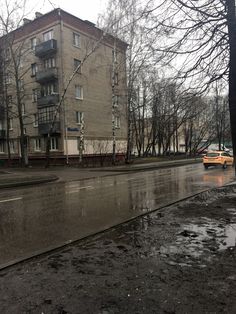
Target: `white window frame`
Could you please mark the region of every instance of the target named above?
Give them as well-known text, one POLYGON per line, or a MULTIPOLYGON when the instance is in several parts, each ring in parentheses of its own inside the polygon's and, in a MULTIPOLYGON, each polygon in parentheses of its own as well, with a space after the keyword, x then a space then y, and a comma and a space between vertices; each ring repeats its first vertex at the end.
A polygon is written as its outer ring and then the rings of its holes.
POLYGON ((55 57, 51 57, 44 60, 44 67, 45 69, 54 68, 56 67, 56 64, 55 57))
POLYGON ((32 92, 32 102, 37 102, 38 96, 38 89, 33 89, 32 92))
POLYGON ((13 129, 13 118, 10 118, 9 121, 9 131, 12 131, 13 129))
POLYGON ((21 110, 22 116, 25 116, 26 114, 25 103, 22 103, 21 106, 21 110))
POLYGON ((76 111, 76 122, 79 126, 80 125, 84 123, 84 112, 78 111, 76 111))
POLYGON ((38 38, 34 37, 30 39, 30 42, 31 50, 35 50, 35 48, 37 44, 37 39, 38 38))
POLYGON ((115 85, 119 85, 119 79, 118 72, 115 72, 114 75, 114 83, 115 85))
POLYGON ((82 100, 83 98, 83 87, 80 85, 75 85, 75 95, 76 99, 82 100), (78 92, 79 90, 79 94, 78 92))
POLYGON ((19 90, 23 91, 24 89, 24 79, 19 79, 18 82, 19 90))
POLYGON ((78 48, 82 47, 81 46, 81 37, 79 33, 73 32, 73 46, 77 47, 78 48))
POLYGON ((53 39, 53 30, 49 30, 43 33, 43 42, 49 41, 49 40, 53 39))
POLYGON ((9 140, 10 151, 11 153, 15 153, 15 144, 14 140, 9 140))
POLYGON ((116 109, 119 105, 119 96, 118 95, 114 95, 114 106, 116 109))
POLYGON ((36 152, 39 151, 37 152, 41 151, 41 138, 35 138, 34 141, 34 151, 36 152))
POLYGON ((33 63, 32 65, 31 63, 31 75, 34 76, 35 76, 38 71, 38 67, 37 63, 33 63))
POLYGON ((119 129, 120 127, 120 116, 115 116, 114 118, 114 122, 115 128, 119 129))
POLYGON ((50 137, 50 151, 58 151, 59 147, 58 138, 56 137, 50 137))
POLYGON ((12 80, 12 79, 9 73, 6 73, 5 76, 5 83, 7 84, 11 84, 12 80))
POLYGON ((80 67, 78 69, 77 73, 81 74, 81 64, 81 60, 74 58, 74 72, 76 70, 79 65, 80 65, 80 67))
POLYGON ((4 153, 5 152, 5 148, 4 141, 0 141, 0 153, 4 153))
POLYGON ((33 114, 33 120, 34 118, 33 123, 33 127, 38 127, 38 113, 34 113, 36 114, 33 114))

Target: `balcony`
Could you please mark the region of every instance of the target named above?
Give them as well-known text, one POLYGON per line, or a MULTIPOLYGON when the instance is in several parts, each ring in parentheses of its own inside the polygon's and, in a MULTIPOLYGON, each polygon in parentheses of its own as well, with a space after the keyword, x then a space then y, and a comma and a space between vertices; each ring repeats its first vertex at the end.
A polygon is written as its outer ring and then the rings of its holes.
POLYGON ((41 83, 43 83, 49 81, 54 80, 58 78, 58 75, 57 68, 49 68, 47 69, 46 69, 42 71, 37 72, 36 75, 36 82, 41 83))
POLYGON ((41 108, 46 106, 53 105, 57 104, 59 101, 59 94, 54 93, 56 94, 46 95, 48 96, 43 96, 37 99, 38 108, 41 108))
MULTIPOLYGON (((49 133, 50 132, 51 124, 50 122, 46 123, 39 123, 38 126, 38 131, 40 135, 44 135, 49 133)), ((52 132, 52 134, 59 133, 61 133, 60 124, 60 122, 59 121, 55 121, 54 124, 52 132)))
POLYGON ((0 130, 0 139, 5 139, 6 135, 6 131, 4 130, 0 130))
POLYGON ((36 45, 35 50, 35 56, 39 57, 40 58, 51 54, 56 53, 57 49, 57 41, 54 39, 52 39, 45 42, 43 42, 38 45, 36 45))

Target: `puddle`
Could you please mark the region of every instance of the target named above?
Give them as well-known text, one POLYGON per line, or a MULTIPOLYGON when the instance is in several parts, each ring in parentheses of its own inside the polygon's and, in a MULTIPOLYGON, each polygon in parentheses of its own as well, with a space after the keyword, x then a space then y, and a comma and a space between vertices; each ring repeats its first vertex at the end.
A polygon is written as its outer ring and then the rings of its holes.
MULTIPOLYGON (((175 243, 168 246, 163 246, 160 248, 160 252, 163 257, 176 257, 181 258, 181 262, 177 262, 178 265, 186 263, 189 264, 188 259, 195 258, 193 259, 200 258, 206 252, 206 259, 210 260, 212 256, 218 252, 216 251, 222 251, 228 248, 236 246, 236 223, 226 224, 221 221, 217 221, 211 220, 207 218, 203 218, 203 224, 199 225, 193 224, 186 224, 182 225, 181 231, 177 235, 175 243)), ((231 208, 230 211, 235 211, 236 209, 231 208)))
POLYGON ((187 224, 182 226, 183 230, 177 237, 176 241, 178 245, 180 244, 185 246, 185 247, 189 252, 192 255, 194 247, 198 252, 194 252, 194 256, 199 255, 205 250, 208 250, 212 252, 219 250, 219 251, 224 250, 230 247, 234 247, 236 244, 236 223, 224 225, 218 221, 207 220, 207 222, 205 218, 205 223, 201 225, 191 224, 187 224))

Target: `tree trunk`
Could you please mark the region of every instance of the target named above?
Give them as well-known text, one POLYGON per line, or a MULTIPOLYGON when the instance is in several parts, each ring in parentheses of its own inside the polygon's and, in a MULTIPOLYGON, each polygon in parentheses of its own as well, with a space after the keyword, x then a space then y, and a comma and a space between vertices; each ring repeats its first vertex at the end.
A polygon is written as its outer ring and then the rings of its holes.
MULTIPOLYGON (((236 156, 236 87, 235 89, 236 81, 236 28, 235 5, 235 0, 228 0, 226 1, 227 9, 227 21, 228 25, 229 43, 230 56, 229 65, 229 106, 231 125, 231 129, 233 149, 234 156, 236 156)), ((235 166, 236 168, 236 164, 235 162, 235 166)))

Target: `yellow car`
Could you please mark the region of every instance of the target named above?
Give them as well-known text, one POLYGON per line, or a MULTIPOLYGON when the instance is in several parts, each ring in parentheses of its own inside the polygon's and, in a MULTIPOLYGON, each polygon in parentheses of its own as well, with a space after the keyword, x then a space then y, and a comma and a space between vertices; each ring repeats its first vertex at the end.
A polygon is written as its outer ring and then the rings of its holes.
POLYGON ((203 158, 203 164, 206 170, 209 166, 217 166, 219 165, 223 167, 223 169, 226 169, 228 165, 231 165, 231 167, 234 163, 234 159, 228 152, 222 151, 208 151, 206 155, 203 158))

